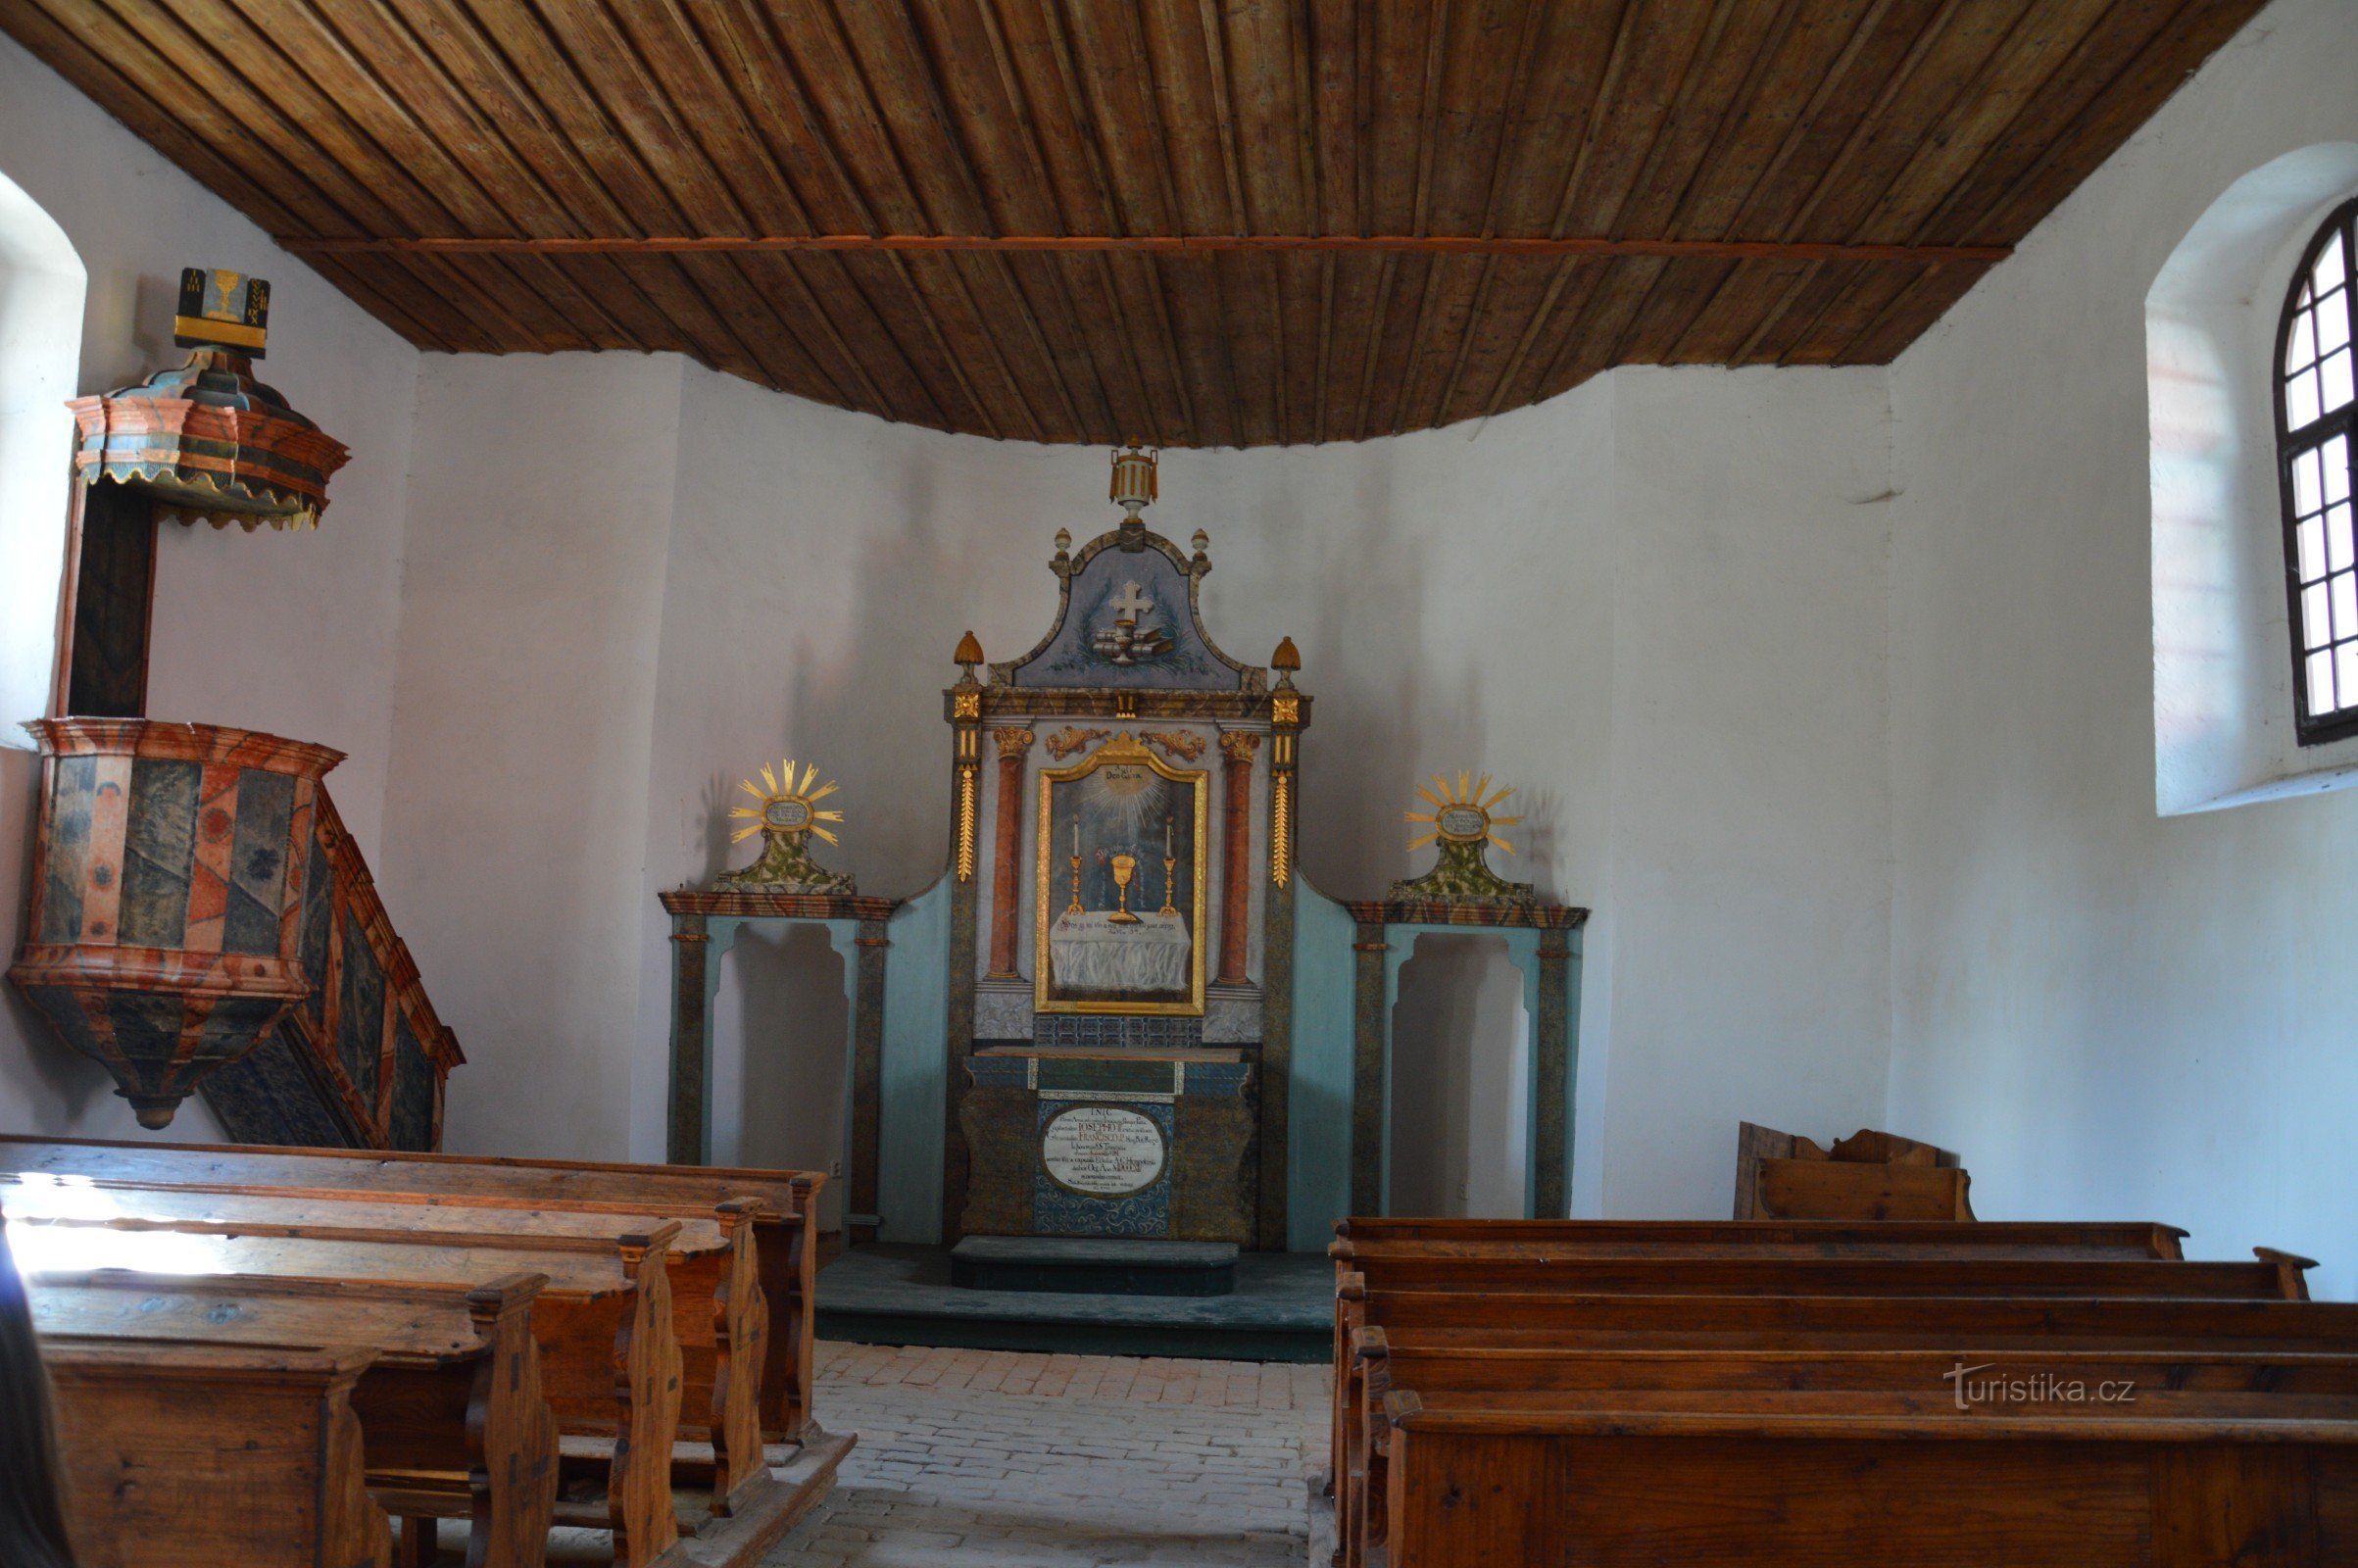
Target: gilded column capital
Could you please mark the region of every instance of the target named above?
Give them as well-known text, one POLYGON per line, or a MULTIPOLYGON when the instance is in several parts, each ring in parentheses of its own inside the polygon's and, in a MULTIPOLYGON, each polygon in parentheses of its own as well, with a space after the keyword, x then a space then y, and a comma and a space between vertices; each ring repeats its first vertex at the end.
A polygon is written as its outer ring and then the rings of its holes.
POLYGON ((1035 742, 1034 732, 1028 728, 1000 727, 992 731, 999 756, 1004 760, 1024 755, 1035 742))
POLYGON ((1230 731, 1220 734, 1218 745, 1223 755, 1231 762, 1248 765, 1253 761, 1262 738, 1257 732, 1244 731, 1230 731))

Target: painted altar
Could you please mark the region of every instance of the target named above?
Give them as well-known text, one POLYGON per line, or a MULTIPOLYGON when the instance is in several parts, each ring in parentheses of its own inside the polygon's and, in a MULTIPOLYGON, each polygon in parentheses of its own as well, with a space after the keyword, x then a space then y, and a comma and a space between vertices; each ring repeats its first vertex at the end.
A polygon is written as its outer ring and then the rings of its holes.
POLYGON ((1127 515, 1078 548, 1059 530, 1049 565, 1058 592, 1051 625, 1027 654, 991 663, 970 632, 958 645, 942 713, 949 726, 950 863, 942 881, 907 900, 859 898, 772 841, 811 815, 757 788, 766 847, 755 868, 663 898, 672 916, 671 1159, 708 1160, 710 1022, 718 953, 748 921, 820 921, 853 950, 845 1118, 851 1238, 944 1244, 965 1236, 1147 1238, 1316 1251, 1344 1213, 1384 1212, 1388 1202, 1391 1014, 1400 963, 1425 929, 1498 927, 1524 975, 1532 1037, 1527 1213, 1562 1215, 1569 1190, 1580 944, 1586 914, 1491 876, 1481 854, 1493 820, 1479 801, 1429 798, 1442 864, 1380 903, 1341 904, 1304 885, 1295 861, 1300 745, 1313 713, 1291 638, 1255 666, 1225 654, 1203 623, 1198 593, 1212 565, 1202 530, 1183 548, 1142 521, 1154 491, 1151 458, 1116 454, 1114 494, 1127 515))

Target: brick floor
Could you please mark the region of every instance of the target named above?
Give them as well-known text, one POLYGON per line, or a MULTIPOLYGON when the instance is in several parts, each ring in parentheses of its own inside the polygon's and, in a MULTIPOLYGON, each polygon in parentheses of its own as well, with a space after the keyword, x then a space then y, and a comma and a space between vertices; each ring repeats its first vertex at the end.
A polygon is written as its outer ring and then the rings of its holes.
POLYGON ((1060 1568, 1082 1565, 1185 1562, 1203 1568, 1302 1564, 1307 1554, 1308 1476, 1323 1464, 1329 1371, 1312 1366, 821 1344, 815 1408, 824 1426, 860 1435, 829 1498, 765 1559, 766 1568, 888 1568, 942 1563, 1060 1568))

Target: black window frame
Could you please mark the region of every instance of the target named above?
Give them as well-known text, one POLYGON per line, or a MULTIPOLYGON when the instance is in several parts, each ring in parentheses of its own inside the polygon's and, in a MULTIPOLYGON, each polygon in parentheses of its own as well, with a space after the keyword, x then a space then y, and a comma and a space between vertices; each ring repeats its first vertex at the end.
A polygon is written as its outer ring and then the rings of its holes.
MULTIPOLYGON (((2353 360, 2358 360, 2358 196, 2341 203, 2321 222, 2303 251, 2285 292, 2270 366, 2275 416, 2287 611, 2287 646, 2291 659, 2293 710, 2297 744, 2305 748, 2358 735, 2358 707, 2343 707, 2321 716, 2310 714, 2308 702, 2307 652, 2304 642, 2301 573, 2293 466, 2295 458, 2342 434, 2346 461, 2351 464, 2351 505, 2358 508, 2358 399, 2294 429, 2288 426, 2286 363, 2289 339, 2302 293, 2321 255, 2337 233, 2342 241, 2343 282, 2351 315, 2353 360)), ((2330 634, 2328 648, 2336 646, 2330 634)))

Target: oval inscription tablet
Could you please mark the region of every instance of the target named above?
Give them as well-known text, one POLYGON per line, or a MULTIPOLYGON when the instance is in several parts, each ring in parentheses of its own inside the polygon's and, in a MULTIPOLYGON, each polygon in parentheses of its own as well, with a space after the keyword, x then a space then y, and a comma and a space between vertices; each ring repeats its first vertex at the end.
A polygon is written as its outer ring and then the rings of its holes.
POLYGON ((1068 1108, 1052 1117, 1042 1132, 1041 1158, 1049 1174, 1063 1187, 1088 1196, 1111 1198, 1127 1196, 1151 1186, 1160 1176, 1165 1160, 1164 1139, 1158 1124, 1141 1113, 1113 1106, 1090 1105, 1068 1108))
POLYGON ((1488 818, 1479 808, 1468 806, 1450 806, 1443 809, 1436 819, 1437 826, 1445 836, 1456 839, 1470 839, 1484 836, 1488 828, 1488 818))

